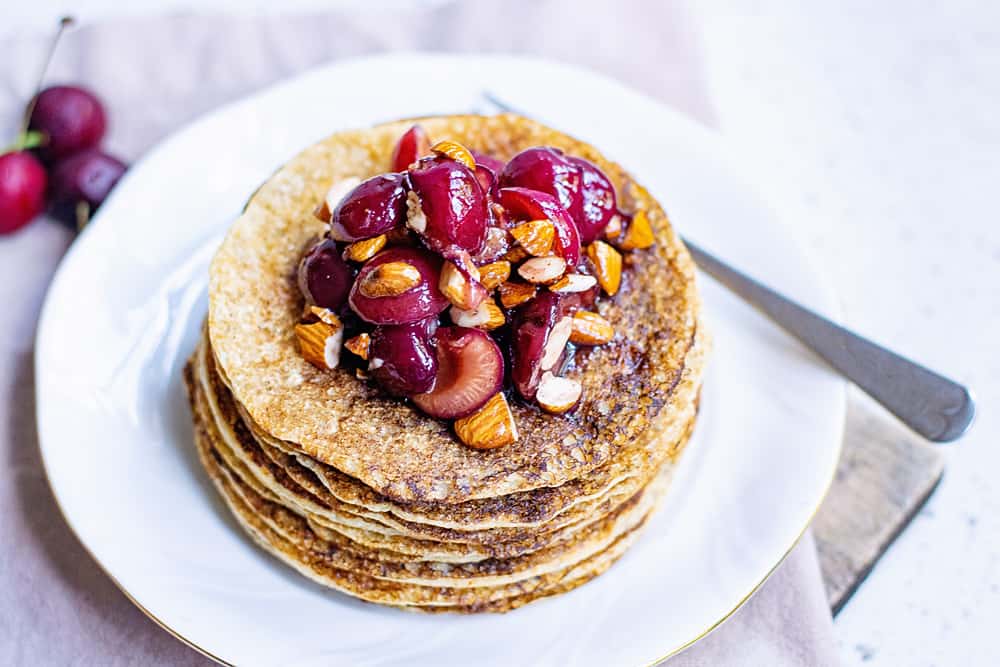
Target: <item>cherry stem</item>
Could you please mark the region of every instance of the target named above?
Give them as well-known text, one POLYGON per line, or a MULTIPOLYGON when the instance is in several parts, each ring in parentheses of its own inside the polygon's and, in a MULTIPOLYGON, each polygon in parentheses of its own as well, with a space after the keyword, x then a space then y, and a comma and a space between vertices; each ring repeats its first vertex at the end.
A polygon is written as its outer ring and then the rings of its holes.
POLYGON ((46 74, 58 43, 65 29, 74 23, 73 17, 69 16, 64 16, 59 21, 57 30, 50 42, 49 47, 37 79, 34 92, 28 104, 25 109, 20 130, 20 135, 26 135, 29 126, 30 119, 38 96, 42 88, 46 74))

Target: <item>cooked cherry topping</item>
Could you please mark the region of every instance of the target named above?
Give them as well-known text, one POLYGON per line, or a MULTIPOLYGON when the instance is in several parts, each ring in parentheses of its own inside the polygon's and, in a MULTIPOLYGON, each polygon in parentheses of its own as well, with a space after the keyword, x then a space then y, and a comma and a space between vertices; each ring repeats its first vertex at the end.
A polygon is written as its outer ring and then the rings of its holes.
POLYGON ((430 392, 411 395, 411 400, 424 412, 437 418, 458 418, 472 413, 483 405, 502 388, 504 362, 499 348, 492 338, 482 330, 456 326, 440 327, 436 333, 438 367, 436 383, 430 392))
POLYGON ((388 232, 405 220, 406 210, 406 191, 404 174, 391 173, 373 177, 363 182, 345 196, 333 212, 330 231, 332 237, 341 241, 353 241, 376 236, 388 232))
POLYGON ((509 214, 516 218, 527 220, 550 219, 555 227, 554 249, 566 262, 568 266, 572 267, 579 263, 581 256, 581 241, 575 224, 568 213, 551 194, 520 187, 510 187, 499 190, 500 201, 509 214))
POLYGON ((497 177, 504 169, 506 163, 499 159, 489 154, 474 150, 470 151, 478 166, 479 165, 484 166, 491 170, 497 177))
POLYGON ((408 223, 421 237, 426 245, 432 250, 443 255, 459 250, 463 250, 473 254, 479 251, 485 239, 488 213, 485 193, 474 173, 463 164, 455 160, 444 158, 433 158, 420 161, 409 173, 410 184, 418 202, 412 202, 408 223), (420 211, 413 211, 418 206, 420 211))
POLYGON ((391 157, 391 167, 393 172, 401 172, 406 171, 408 167, 422 157, 430 153, 430 141, 424 129, 419 125, 414 125, 400 137, 391 157))
POLYGON ((546 193, 555 196, 561 206, 567 210, 571 210, 580 186, 579 168, 557 149, 546 147, 535 147, 523 151, 512 158, 505 167, 500 177, 502 187, 521 187, 546 193))
POLYGON ((303 257, 299 265, 298 274, 299 288, 309 303, 337 312, 347 300, 354 278, 354 272, 342 258, 335 242, 325 238, 313 246, 303 257))
POLYGON ((582 244, 588 245, 600 237, 617 210, 617 203, 614 187, 605 174, 595 164, 580 158, 568 158, 578 168, 581 176, 579 190, 569 211, 576 222, 582 244))
POLYGON ((369 350, 369 374, 390 394, 403 396, 430 391, 434 386, 439 364, 434 337, 438 324, 436 316, 406 324, 377 326, 372 332, 369 350))
POLYGON ((514 386, 522 397, 529 400, 534 398, 542 373, 550 368, 558 366, 558 360, 547 368, 543 368, 543 361, 549 348, 550 335, 562 318, 572 314, 560 294, 544 291, 515 311, 512 323, 511 356, 511 378, 514 386))
MULTIPOLYGON (((644 211, 618 211, 614 185, 596 165, 553 148, 531 147, 507 163, 447 139, 435 142, 416 124, 401 137, 391 158, 395 172, 369 179, 347 194, 331 213, 330 239, 318 243, 303 258, 298 279, 308 302, 339 311, 341 319, 326 324, 343 327, 353 359, 368 359, 367 376, 390 395, 409 398, 416 407, 432 417, 457 420, 454 433, 471 448, 508 444, 519 437, 503 386, 507 376, 518 396, 551 414, 565 414, 578 404, 583 387, 566 374, 575 344, 588 349, 614 339, 613 325, 596 313, 599 294, 615 295, 621 283, 622 251, 650 246, 653 234, 649 226, 608 229, 611 220, 646 220, 644 211), (450 321, 469 326, 438 326, 450 305, 450 321), (352 268, 374 252, 383 247, 353 275, 352 268), (347 250, 334 241, 353 244, 347 250)), ((303 332, 298 339, 304 355, 317 345, 303 332)))
POLYGON ((438 315, 450 305, 438 287, 442 262, 440 257, 418 248, 400 246, 387 249, 376 255, 362 267, 350 291, 349 302, 352 309, 365 321, 375 324, 403 324, 438 315), (370 274, 382 265, 396 262, 407 264, 419 271, 419 282, 398 295, 373 297, 364 295, 359 288, 370 274))

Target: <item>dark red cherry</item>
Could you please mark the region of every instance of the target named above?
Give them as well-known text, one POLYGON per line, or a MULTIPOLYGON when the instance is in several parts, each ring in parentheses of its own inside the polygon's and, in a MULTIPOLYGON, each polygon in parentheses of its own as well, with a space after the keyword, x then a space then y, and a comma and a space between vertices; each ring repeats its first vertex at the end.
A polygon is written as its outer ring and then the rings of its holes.
POLYGON ((477 163, 474 173, 483 191, 486 195, 488 200, 495 199, 498 188, 498 180, 495 172, 490 167, 477 163))
POLYGON ((352 309, 364 320, 376 324, 403 324, 438 315, 450 305, 448 300, 440 291, 439 287, 442 258, 415 247, 398 246, 388 248, 375 256, 362 267, 350 291, 349 302, 352 309), (396 296, 366 297, 360 287, 365 278, 379 266, 392 262, 403 262, 417 269, 421 278, 417 285, 396 296))
POLYGON ((573 267, 579 263, 581 256, 581 242, 576 226, 568 213, 553 195, 521 187, 509 187, 499 190, 500 202, 510 216, 516 219, 526 220, 547 219, 551 220, 555 228, 554 250, 566 261, 568 266, 573 267))
POLYGON ((438 367, 436 383, 431 391, 411 396, 411 400, 423 411, 429 415, 440 418, 457 418, 465 416, 477 410, 501 389, 503 382, 503 358, 499 348, 489 335, 478 329, 455 326, 438 328, 436 335, 438 367))
POLYGON ((373 177, 363 182, 345 196, 333 212, 330 227, 330 235, 336 240, 348 242, 373 237, 388 232, 406 219, 406 191, 404 174, 391 173, 373 177))
POLYGON ((58 161, 51 171, 49 192, 54 214, 63 221, 72 224, 80 222, 77 218, 77 206, 81 203, 86 203, 88 216, 101 205, 127 168, 122 161, 98 149, 87 149, 58 161))
POLYGON ((391 171, 400 172, 406 171, 411 164, 430 153, 430 141, 424 129, 419 125, 414 125, 401 136, 394 149, 391 159, 391 171))
POLYGON ((378 326, 372 331, 369 352, 369 372, 372 378, 390 394, 402 396, 431 391, 438 371, 438 361, 434 335, 439 323, 436 316, 406 324, 378 326))
POLYGON ((501 187, 520 187, 539 191, 555 196, 561 206, 570 211, 580 186, 580 170, 559 150, 548 147, 536 147, 527 149, 516 155, 507 163, 500 176, 501 187))
POLYGON ((601 236, 608 223, 616 212, 617 204, 614 186, 602 170, 588 160, 572 157, 567 159, 580 170, 580 184, 579 189, 569 210, 577 226, 581 242, 585 247, 601 236))
POLYGON ((317 243, 305 254, 300 262, 298 272, 298 282, 300 290, 308 303, 335 311, 339 310, 347 300, 354 279, 354 271, 342 258, 335 242, 329 239, 324 239, 317 243))
POLYGON ((572 324, 570 317, 573 309, 559 294, 544 291, 515 311, 511 324, 511 378, 515 388, 522 397, 529 400, 534 397, 543 372, 557 367, 565 351, 572 324))
POLYGON ((408 225, 417 232, 431 250, 446 256, 459 249, 474 254, 479 251, 485 239, 488 214, 486 196, 474 172, 460 162, 450 159, 434 158, 420 161, 409 173, 410 184, 420 203, 420 211, 410 211, 408 225))
POLYGON ((0 155, 0 234, 7 234, 16 231, 31 221, 44 209, 47 180, 45 169, 35 156, 25 151, 15 151, 0 155))
POLYGON ((506 163, 499 159, 489 154, 470 149, 470 151, 477 165, 485 166, 498 176, 504 169, 506 163))
POLYGON ((105 112, 99 100, 89 91, 76 86, 53 86, 43 90, 38 94, 30 118, 30 128, 45 135, 39 152, 45 161, 54 161, 85 149, 97 147, 104 135, 106 127, 105 112))

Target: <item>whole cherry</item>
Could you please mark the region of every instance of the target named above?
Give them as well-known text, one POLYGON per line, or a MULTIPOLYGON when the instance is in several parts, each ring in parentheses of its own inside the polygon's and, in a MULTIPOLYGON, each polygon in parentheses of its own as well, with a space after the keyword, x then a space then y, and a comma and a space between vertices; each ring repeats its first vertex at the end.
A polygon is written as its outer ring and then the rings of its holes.
POLYGON ((56 163, 52 169, 50 183, 50 194, 53 214, 61 220, 81 227, 88 221, 90 216, 103 202, 111 190, 126 170, 126 165, 116 158, 96 148, 92 148, 74 154, 67 158, 56 163))
POLYGON ((43 89, 35 98, 29 121, 29 128, 40 133, 43 142, 37 151, 45 162, 53 162, 83 150, 97 147, 105 134, 106 126, 106 116, 102 105, 95 95, 84 88, 68 85, 59 85, 43 89))
POLYGON ((44 208, 47 177, 44 167, 31 153, 21 150, 14 150, 0 156, 0 234, 7 234, 16 231, 34 219, 44 208))

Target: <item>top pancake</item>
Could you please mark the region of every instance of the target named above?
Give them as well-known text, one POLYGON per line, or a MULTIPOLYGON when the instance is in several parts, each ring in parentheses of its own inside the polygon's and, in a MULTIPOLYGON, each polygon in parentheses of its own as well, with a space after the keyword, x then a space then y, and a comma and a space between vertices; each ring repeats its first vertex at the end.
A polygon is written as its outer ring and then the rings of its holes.
POLYGON ((427 417, 406 403, 389 397, 343 370, 320 371, 300 356, 293 331, 304 306, 294 278, 301 253, 326 227, 311 214, 332 183, 353 175, 363 178, 387 171, 395 141, 414 121, 402 121, 366 129, 338 133, 306 149, 262 185, 228 233, 210 268, 209 336, 219 364, 236 399, 263 430, 399 502, 428 501, 456 503, 562 484, 605 463, 657 420, 682 376, 698 324, 699 303, 695 289, 693 264, 659 204, 620 167, 604 158, 593 147, 523 117, 507 114, 496 116, 446 116, 419 120, 434 141, 449 139, 505 159, 530 146, 549 145, 595 162, 615 184, 623 211, 645 209, 658 239, 652 249, 628 252, 621 290, 613 299, 602 299, 599 310, 616 328, 615 340, 596 349, 579 351, 570 375, 583 383, 583 400, 570 416, 553 416, 514 400, 512 407, 521 436, 515 444, 485 452, 466 447, 453 436, 447 423, 427 417))

